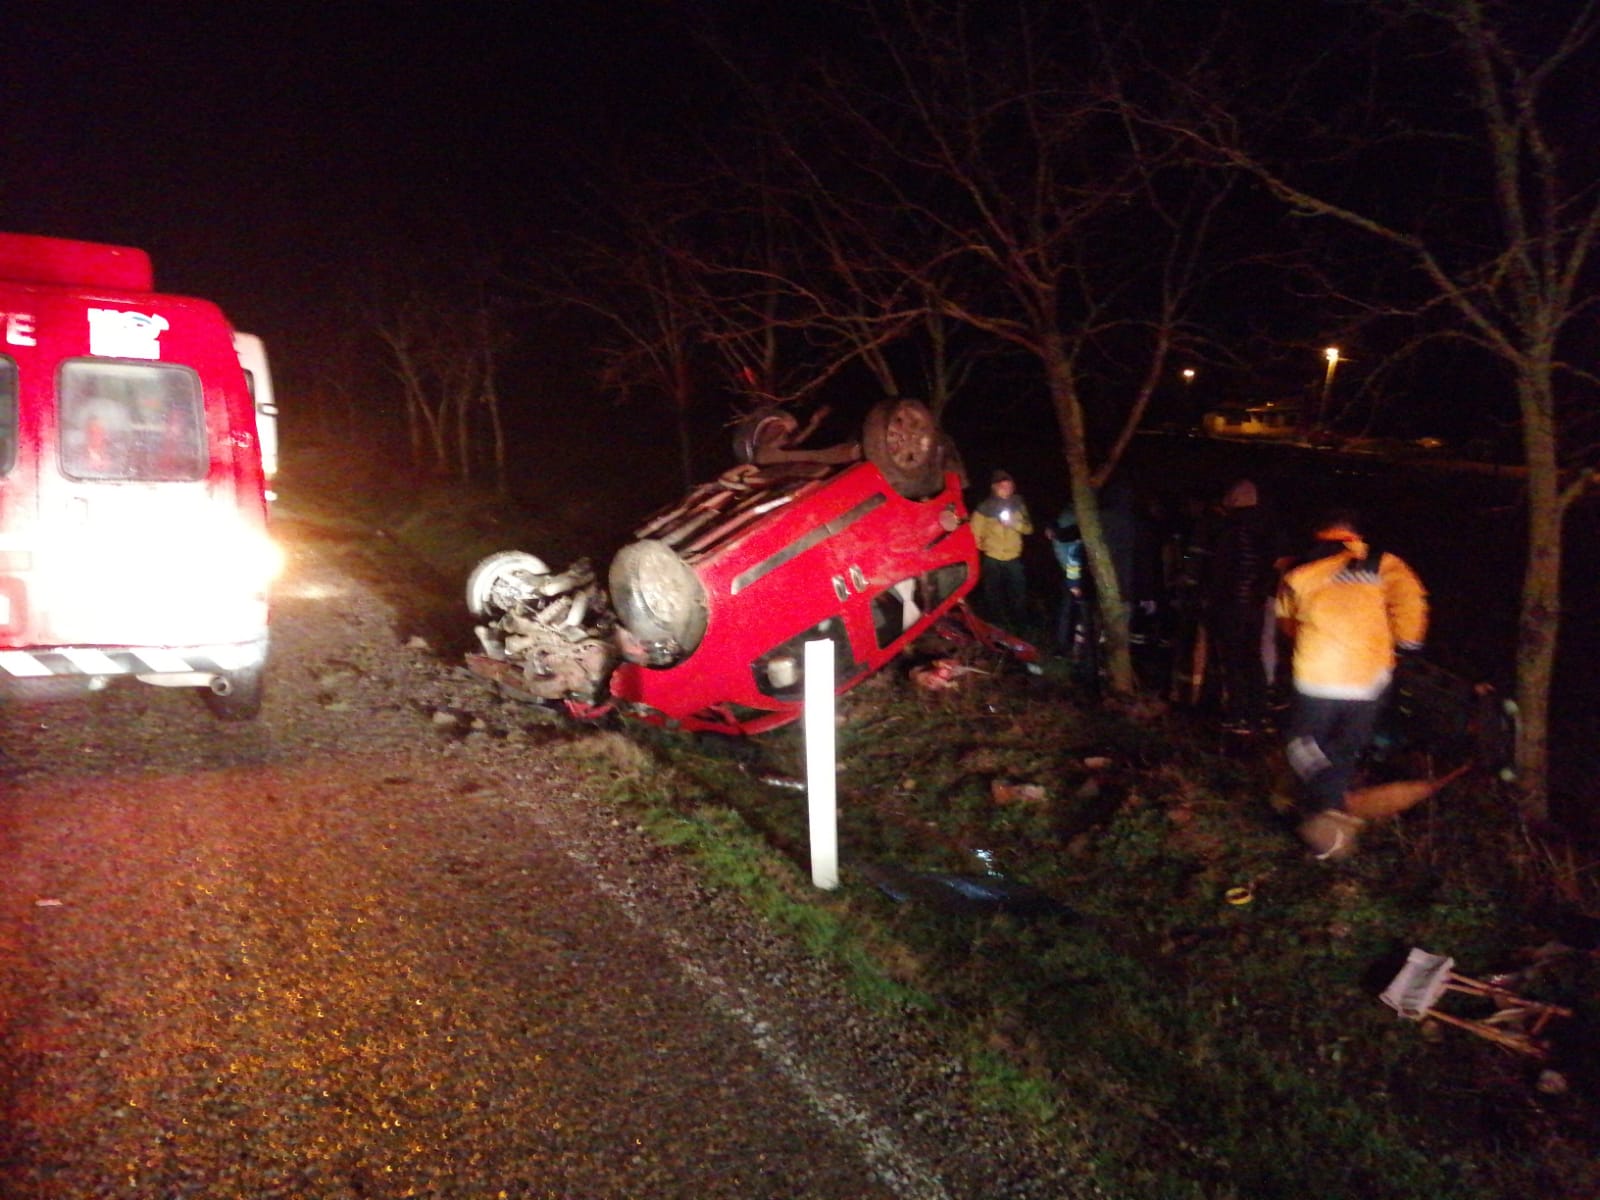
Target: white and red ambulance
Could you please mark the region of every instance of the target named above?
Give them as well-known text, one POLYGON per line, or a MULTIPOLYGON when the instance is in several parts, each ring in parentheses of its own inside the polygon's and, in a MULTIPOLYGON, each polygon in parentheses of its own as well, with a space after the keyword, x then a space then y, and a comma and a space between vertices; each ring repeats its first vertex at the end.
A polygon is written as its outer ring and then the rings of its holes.
POLYGON ((0 232, 0 699, 35 700, 77 695, 122 680, 201 689, 214 712, 223 719, 247 719, 259 712, 268 643, 269 589, 280 559, 268 533, 266 491, 256 413, 229 322, 214 303, 155 293, 150 259, 142 249, 0 232))

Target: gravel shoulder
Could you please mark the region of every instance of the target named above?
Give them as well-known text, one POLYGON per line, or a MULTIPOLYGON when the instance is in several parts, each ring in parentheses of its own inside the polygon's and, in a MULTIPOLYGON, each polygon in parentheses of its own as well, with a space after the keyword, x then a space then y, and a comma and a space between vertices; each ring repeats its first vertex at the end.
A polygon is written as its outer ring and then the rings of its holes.
POLYGON ((1 1193, 9 1196, 541 1196, 1028 1197, 1084 1195, 1064 1154, 966 1103, 960 1064, 918 1027, 860 1012, 825 966, 803 956, 645 837, 561 765, 550 728, 500 700, 461 668, 422 607, 395 604, 416 568, 393 546, 363 532, 285 520, 292 564, 277 597, 267 710, 249 726, 216 725, 193 695, 134 686, 68 704, 0 708, 0 1019, 1 1193))

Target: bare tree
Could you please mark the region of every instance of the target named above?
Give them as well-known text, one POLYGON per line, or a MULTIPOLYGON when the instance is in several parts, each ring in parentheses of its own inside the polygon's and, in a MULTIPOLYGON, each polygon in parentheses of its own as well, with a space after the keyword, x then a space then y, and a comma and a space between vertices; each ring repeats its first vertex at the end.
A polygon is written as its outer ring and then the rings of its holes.
POLYGON ((407 437, 414 469, 471 482, 486 460, 493 472, 497 489, 504 493, 507 485, 504 435, 496 375, 497 360, 511 340, 488 291, 489 269, 468 256, 446 262, 395 264, 372 268, 366 275, 361 308, 375 336, 387 351, 390 370, 401 391, 407 437))
POLYGON ((1516 654, 1516 690, 1520 716, 1516 761, 1527 814, 1547 814, 1549 702, 1560 619, 1564 520, 1573 503, 1596 485, 1596 374, 1578 356, 1581 321, 1593 317, 1600 192, 1593 153, 1570 118, 1588 99, 1596 67, 1600 9, 1594 0, 1524 12, 1482 0, 1368 0, 1390 42, 1379 49, 1402 64, 1401 92, 1389 96, 1394 110, 1374 107, 1366 148, 1403 138, 1412 152, 1436 156, 1451 168, 1440 177, 1464 179, 1445 214, 1424 209, 1437 200, 1396 189, 1351 196, 1347 179, 1326 169, 1331 161, 1305 146, 1274 153, 1251 121, 1233 102, 1213 100, 1191 136, 1221 161, 1259 180, 1298 215, 1337 224, 1409 266, 1409 274, 1375 302, 1424 322, 1447 319, 1446 331, 1505 367, 1515 393, 1526 473, 1527 561, 1522 585, 1516 654), (1464 106, 1411 114, 1407 96, 1419 79, 1439 77, 1441 63, 1464 106), (1462 111, 1478 123, 1475 132, 1454 119, 1462 111))
POLYGON ((680 475, 686 487, 696 479, 693 415, 706 396, 705 322, 707 314, 694 226, 710 211, 700 188, 644 180, 636 169, 596 167, 607 183, 591 194, 584 211, 577 216, 558 253, 520 265, 512 282, 550 306, 580 315, 593 333, 598 386, 625 405, 641 397, 665 404, 671 414, 680 475))
POLYGON ((1172 353, 1194 335, 1186 316, 1204 279, 1202 254, 1223 194, 1220 174, 1199 170, 1177 141, 1134 123, 1118 74, 1121 36, 1056 5, 1022 0, 1007 5, 886 0, 857 7, 870 35, 845 67, 823 66, 788 104, 754 104, 760 147, 693 191, 720 198, 714 209, 644 204, 567 288, 568 298, 610 322, 616 331, 614 382, 653 380, 654 388, 687 404, 695 345, 719 352, 749 402, 805 403, 861 366, 884 394, 902 394, 905 379, 920 371, 937 406, 948 404, 974 346, 998 347, 1033 364, 1054 407, 1067 474, 1099 587, 1113 688, 1135 690, 1123 580, 1101 524, 1097 498, 1150 404, 1172 353))
POLYGON ((809 226, 839 276, 859 298, 862 278, 874 282, 880 325, 901 336, 916 328, 941 336, 951 322, 1029 357, 1037 365, 1054 410, 1073 501, 1099 588, 1113 689, 1134 691, 1126 602, 1096 500, 1144 414, 1174 350, 1192 333, 1184 318, 1203 276, 1201 253, 1223 191, 1175 142, 1134 124, 1119 80, 1111 33, 1091 23, 1069 22, 1061 6, 902 3, 865 6, 881 56, 847 78, 827 76, 807 103, 827 126, 815 141, 841 147, 823 165, 790 142, 784 146, 815 203, 809 226))
POLYGON ((933 314, 883 295, 833 231, 805 220, 813 202, 787 183, 724 165, 689 182, 641 181, 634 172, 613 172, 606 193, 604 231, 571 236, 563 256, 526 272, 520 281, 545 298, 598 319, 601 386, 625 400, 644 395, 665 400, 673 415, 685 485, 693 482, 695 411, 720 398, 737 416, 769 406, 806 407, 829 384, 855 365, 864 365, 884 394, 899 395, 899 385, 885 349, 933 314))

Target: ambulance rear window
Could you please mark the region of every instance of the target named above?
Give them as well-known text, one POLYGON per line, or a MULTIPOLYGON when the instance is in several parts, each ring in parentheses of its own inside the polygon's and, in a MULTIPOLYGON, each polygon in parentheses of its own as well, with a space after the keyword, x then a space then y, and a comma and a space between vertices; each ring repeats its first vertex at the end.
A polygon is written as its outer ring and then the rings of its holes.
POLYGON ((15 462, 17 439, 17 369, 13 360, 0 356, 0 476, 9 473, 15 462))
POLYGON ((81 358, 63 363, 60 381, 61 464, 65 475, 80 480, 188 481, 204 478, 208 470, 202 391, 197 376, 187 368, 176 365, 81 358))

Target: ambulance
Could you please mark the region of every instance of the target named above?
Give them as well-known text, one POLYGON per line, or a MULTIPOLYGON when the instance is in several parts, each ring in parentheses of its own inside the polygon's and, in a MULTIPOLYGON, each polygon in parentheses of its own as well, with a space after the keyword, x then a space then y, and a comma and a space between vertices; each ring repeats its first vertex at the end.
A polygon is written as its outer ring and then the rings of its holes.
POLYGON ((269 536, 265 479, 254 403, 229 322, 217 306, 204 300, 156 293, 149 256, 138 248, 0 232, 0 700, 33 701, 77 696, 129 681, 199 690, 220 720, 249 720, 260 712, 268 647, 269 590, 281 560, 269 536))
POLYGON ((278 465, 277 410, 266 352, 262 339, 252 333, 234 332, 233 342, 250 391, 254 410, 268 502, 275 500, 274 484, 278 465))

